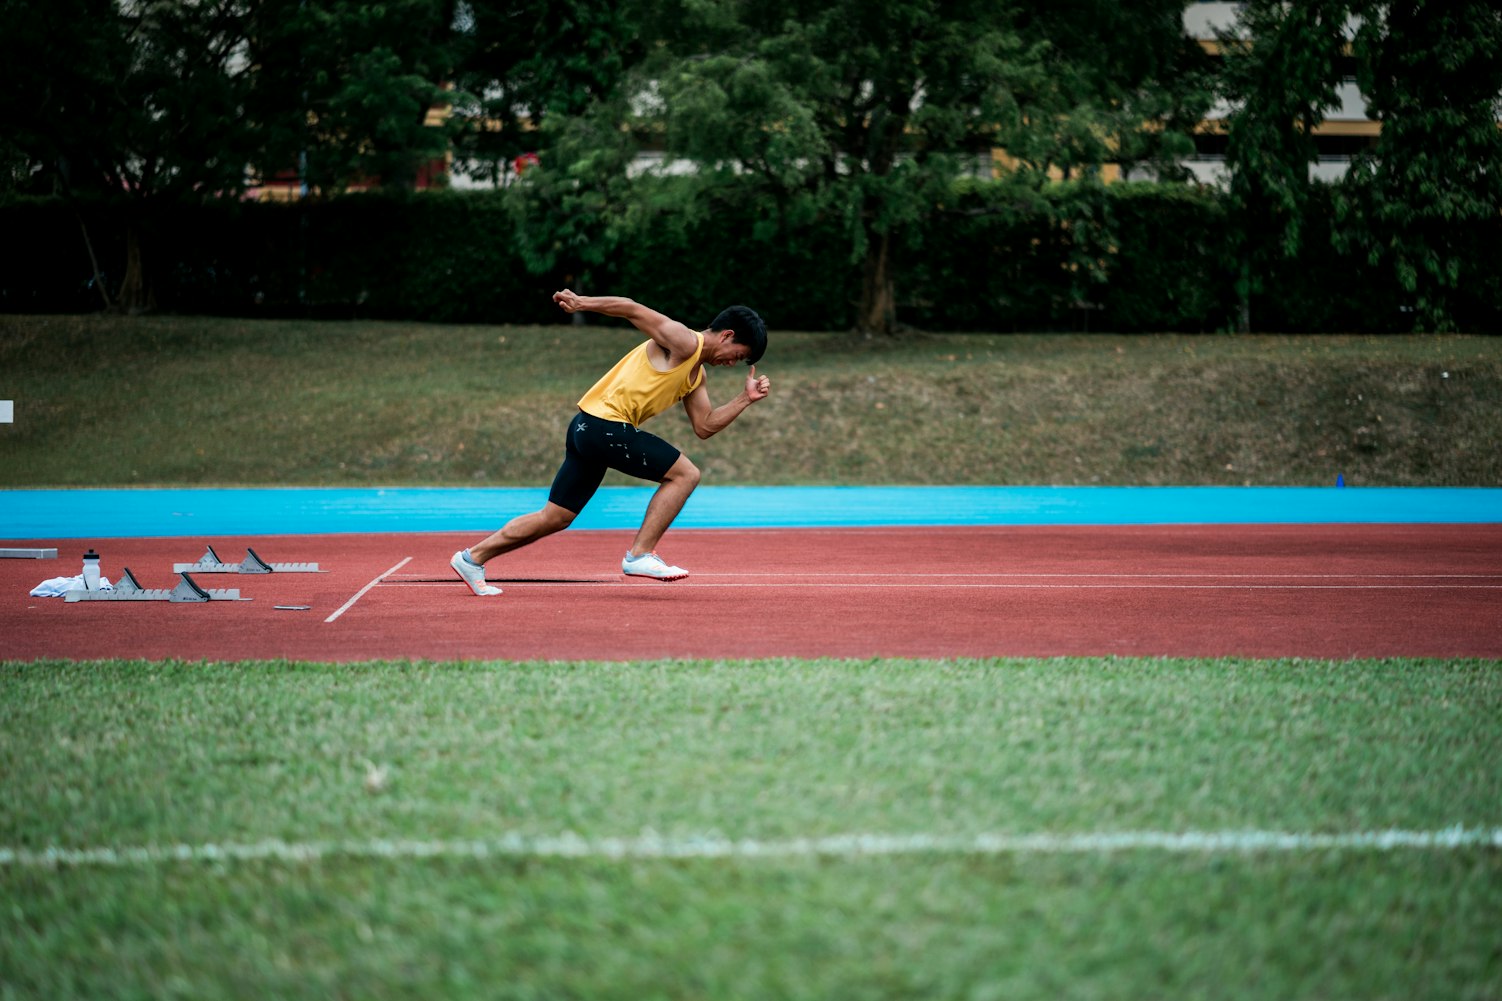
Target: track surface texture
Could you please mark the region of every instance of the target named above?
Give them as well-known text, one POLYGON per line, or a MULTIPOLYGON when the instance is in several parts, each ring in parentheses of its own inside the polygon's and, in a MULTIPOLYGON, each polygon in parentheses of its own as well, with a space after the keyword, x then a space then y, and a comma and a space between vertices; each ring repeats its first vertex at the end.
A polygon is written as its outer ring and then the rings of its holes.
POLYGON ((573 530, 491 562, 486 572, 505 594, 477 598, 453 575, 447 559, 478 536, 442 533, 76 540, 0 540, 0 547, 59 549, 58 560, 0 559, 0 658, 290 659, 324 661, 387 659, 625 660, 653 658, 1085 656, 1089 655, 1355 658, 1399 656, 1502 658, 1502 525, 1419 525, 1018 526, 937 528, 679 529, 666 536, 661 555, 692 573, 674 584, 623 578, 618 569, 631 532, 573 530), (238 563, 248 546, 269 563, 319 563, 324 573, 195 574, 203 588, 238 588, 246 602, 74 602, 28 595, 45 578, 78 573, 82 552, 91 545, 101 553, 106 578, 128 566, 145 588, 172 588, 174 563, 194 563, 210 544, 224 561, 238 563))

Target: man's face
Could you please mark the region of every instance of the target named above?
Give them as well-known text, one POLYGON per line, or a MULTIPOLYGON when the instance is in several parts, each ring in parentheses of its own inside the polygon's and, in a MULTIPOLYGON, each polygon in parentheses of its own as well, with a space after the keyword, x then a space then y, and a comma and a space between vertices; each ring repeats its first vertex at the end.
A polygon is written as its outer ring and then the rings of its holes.
POLYGON ((750 346, 733 342, 733 331, 722 331, 719 336, 720 341, 716 356, 711 364, 718 366, 732 366, 747 360, 750 353, 750 346))

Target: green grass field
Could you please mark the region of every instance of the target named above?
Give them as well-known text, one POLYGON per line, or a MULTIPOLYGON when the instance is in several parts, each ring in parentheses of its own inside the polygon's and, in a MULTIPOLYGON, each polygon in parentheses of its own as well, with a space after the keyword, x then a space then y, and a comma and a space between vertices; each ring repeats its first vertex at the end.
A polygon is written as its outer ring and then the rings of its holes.
MULTIPOLYGON (((1331 485, 1340 474, 1349 485, 1496 486, 1502 471, 1502 337, 1287 337, 950 334, 864 342, 844 335, 774 331, 761 371, 774 379, 773 395, 721 436, 699 443, 679 410, 654 420, 651 429, 686 448, 711 484, 904 484, 1331 485)), ((461 327, 416 324, 222 320, 185 317, 0 317, 0 398, 15 401, 15 424, 0 425, 0 487, 152 485, 547 485, 557 467, 566 417, 583 391, 640 337, 629 326, 461 327)), ((723 401, 738 391, 743 369, 711 372, 710 398, 723 401)))
POLYGON ((1502 988, 1502 852, 1496 847, 1107 848, 1088 839, 1121 832, 1341 834, 1502 828, 1502 672, 1489 663, 1094 660, 558 664, 13 663, 0 665, 0 846, 0 997, 459 998, 1496 998, 1502 988), (915 838, 910 850, 865 855, 834 839, 851 834, 915 838), (1040 836, 1042 846, 979 851, 964 841, 984 834, 1040 836), (763 846, 724 857, 693 856, 704 839, 763 846), (1086 836, 1071 849, 1049 850, 1047 838, 1086 836), (130 854, 179 846, 188 859, 130 854), (615 858, 607 846, 619 837, 634 845, 615 858), (115 850, 80 859, 66 851, 115 850))

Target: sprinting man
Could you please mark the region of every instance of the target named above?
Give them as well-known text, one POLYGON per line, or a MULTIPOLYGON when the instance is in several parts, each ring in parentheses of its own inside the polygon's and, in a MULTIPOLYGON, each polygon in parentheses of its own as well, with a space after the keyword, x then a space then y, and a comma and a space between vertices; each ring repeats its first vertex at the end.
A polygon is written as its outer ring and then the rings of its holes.
POLYGON ((567 430, 565 457, 542 510, 516 517, 486 539, 454 554, 450 564, 475 595, 499 595, 502 590, 485 582, 485 562, 567 528, 596 492, 608 467, 660 484, 650 501, 641 526, 622 562, 623 574, 667 581, 682 579, 689 573, 662 560, 654 550, 700 480, 700 470, 677 448, 639 426, 681 400, 697 436, 705 440, 727 427, 747 408, 770 394, 770 379, 754 370, 766 347, 766 327, 757 313, 742 305, 724 309, 702 333, 626 297, 582 296, 565 288, 552 297, 566 313, 590 311, 627 319, 648 338, 628 353, 581 398, 567 430), (705 385, 704 366, 731 366, 743 361, 751 367, 742 392, 719 408, 712 405, 705 385))

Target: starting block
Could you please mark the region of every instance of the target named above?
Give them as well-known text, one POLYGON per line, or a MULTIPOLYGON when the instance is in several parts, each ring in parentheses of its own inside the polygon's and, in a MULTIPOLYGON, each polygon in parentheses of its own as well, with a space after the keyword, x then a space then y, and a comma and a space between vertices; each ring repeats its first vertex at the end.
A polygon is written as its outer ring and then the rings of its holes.
POLYGON ((173 566, 174 572, 263 574, 270 573, 321 573, 318 563, 267 563, 248 547, 245 559, 239 563, 231 564, 223 562, 210 545, 204 555, 195 563, 178 563, 173 566))
POLYGON ((65 597, 66 602, 89 601, 167 601, 176 603, 203 602, 214 600, 243 600, 238 589, 205 589, 200 586, 185 572, 180 573, 180 581, 173 589, 143 589, 127 566, 123 571, 113 590, 89 590, 77 589, 66 592, 65 597))

